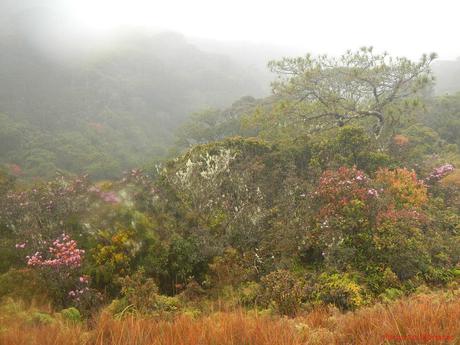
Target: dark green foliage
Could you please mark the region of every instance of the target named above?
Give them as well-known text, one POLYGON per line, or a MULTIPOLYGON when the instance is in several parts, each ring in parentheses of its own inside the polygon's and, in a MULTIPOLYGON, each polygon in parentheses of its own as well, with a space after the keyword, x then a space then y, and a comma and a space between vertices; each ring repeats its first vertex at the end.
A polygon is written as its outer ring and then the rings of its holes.
POLYGON ((120 306, 127 304, 125 308, 119 312, 126 310, 131 306, 136 311, 143 314, 162 313, 168 313, 177 311, 180 307, 180 302, 177 298, 164 296, 158 294, 158 289, 153 279, 145 277, 142 269, 133 274, 120 279, 122 288, 120 293, 126 301, 116 308, 120 310, 120 306))
POLYGON ((346 126, 326 135, 321 136, 320 140, 316 139, 313 144, 313 149, 311 154, 312 158, 311 164, 318 166, 323 170, 330 168, 338 168, 341 166, 355 166, 369 173, 375 172, 380 167, 386 167, 394 165, 392 157, 386 152, 379 151, 379 143, 362 128, 357 127, 346 126))
POLYGON ((243 254, 233 248, 226 248, 221 256, 214 257, 212 261, 209 265, 211 282, 212 286, 219 288, 222 288, 226 286, 237 286, 257 276, 256 266, 254 266, 251 259, 253 257, 247 253, 243 254))
POLYGON ((182 283, 183 284, 187 282, 190 278, 195 277, 199 279, 203 272, 205 264, 206 264, 205 259, 202 255, 202 248, 200 248, 199 243, 196 238, 191 237, 187 239, 184 238, 179 235, 173 235, 170 241, 167 258, 167 264, 166 268, 168 273, 169 279, 171 279, 174 284, 182 283))

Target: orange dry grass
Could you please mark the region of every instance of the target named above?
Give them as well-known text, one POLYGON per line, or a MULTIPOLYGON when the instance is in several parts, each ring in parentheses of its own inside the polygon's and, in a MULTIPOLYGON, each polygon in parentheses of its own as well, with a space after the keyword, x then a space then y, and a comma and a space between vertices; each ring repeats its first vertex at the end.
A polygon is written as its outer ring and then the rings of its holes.
POLYGON ((264 317, 249 316, 240 312, 220 313, 194 320, 187 317, 177 317, 174 322, 162 321, 153 322, 132 317, 121 322, 110 319, 103 320, 96 331, 92 344, 97 345, 145 344, 160 345, 172 344, 201 345, 229 345, 244 344, 251 345, 262 344, 285 345, 294 345, 302 343, 302 335, 297 333, 290 325, 288 320, 274 320, 264 317))
POLYGON ((93 329, 86 329, 82 326, 58 324, 46 326, 31 326, 17 321, 7 325, 6 330, 0 331, 0 345, 59 345, 63 344, 78 345, 237 345, 274 345, 349 344, 366 345, 389 344, 460 344, 460 295, 433 294, 414 297, 396 302, 389 306, 377 305, 351 313, 343 314, 333 310, 319 309, 293 319, 269 317, 241 312, 215 313, 195 319, 184 316, 180 316, 171 321, 141 318, 132 316, 121 320, 114 320, 105 314, 101 315, 93 329))
POLYGON ((74 326, 72 327, 64 327, 61 325, 33 326, 26 326, 19 322, 14 324, 8 324, 7 330, 3 332, 0 329, 0 344, 3 345, 60 345, 80 345, 87 344, 84 333, 81 327, 74 326))
POLYGON ((341 316, 337 330, 337 344, 346 344, 348 340, 353 339, 352 344, 362 344, 375 345, 384 343, 407 344, 460 344, 460 296, 452 296, 420 295, 407 300, 397 301, 388 308, 378 305, 368 309, 364 309, 352 314, 341 316))

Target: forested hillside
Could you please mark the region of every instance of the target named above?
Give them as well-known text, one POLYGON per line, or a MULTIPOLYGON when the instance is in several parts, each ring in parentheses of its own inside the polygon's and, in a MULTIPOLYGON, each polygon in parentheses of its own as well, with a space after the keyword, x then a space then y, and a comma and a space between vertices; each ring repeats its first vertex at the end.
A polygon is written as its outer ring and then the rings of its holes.
POLYGON ((0 48, 2 52, 0 64, 0 122, 1 134, 0 163, 18 167, 23 177, 48 177, 57 169, 77 174, 85 172, 96 178, 117 177, 124 170, 166 156, 173 141, 173 132, 189 114, 204 108, 226 106, 236 98, 249 94, 259 96, 264 93, 257 77, 259 72, 222 55, 207 53, 192 45, 181 35, 172 33, 149 34, 134 30, 92 41, 70 32, 59 16, 47 8, 37 7, 5 17, 1 23, 0 48))
MULTIPOLYGON (((2 8, 4 15, 0 17, 0 48, 2 52, 0 64, 0 164, 18 176, 26 179, 52 176, 56 170, 76 174, 86 173, 97 179, 118 177, 126 169, 147 165, 166 157, 177 151, 174 144, 185 141, 180 130, 177 138, 177 128, 183 126, 185 120, 201 116, 202 112, 215 112, 220 108, 228 108, 237 99, 244 96, 261 97, 267 93, 270 73, 265 67, 267 55, 280 56, 275 47, 254 46, 236 43, 227 45, 192 38, 193 44, 178 33, 148 33, 136 29, 92 39, 70 29, 71 25, 57 13, 37 3, 35 7, 25 9, 12 2, 6 2, 2 8)), ((433 64, 437 80, 435 90, 437 94, 454 93, 459 90, 457 61, 443 61, 433 64)))

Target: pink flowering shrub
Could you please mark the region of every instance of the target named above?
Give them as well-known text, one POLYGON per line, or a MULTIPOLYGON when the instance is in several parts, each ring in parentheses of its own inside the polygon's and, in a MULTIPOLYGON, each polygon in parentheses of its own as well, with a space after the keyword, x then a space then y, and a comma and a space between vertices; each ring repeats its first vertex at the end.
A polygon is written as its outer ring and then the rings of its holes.
POLYGON ((429 261, 422 231, 428 219, 423 207, 428 200, 427 190, 423 181, 419 180, 414 172, 404 168, 393 169, 379 169, 371 178, 356 168, 342 167, 336 170, 324 171, 312 196, 313 214, 312 221, 304 239, 306 254, 317 253, 312 259, 323 260, 326 264, 347 269, 350 264, 359 270, 378 269, 388 267, 400 277, 405 279, 412 276, 429 261))
POLYGON ((431 182, 432 183, 438 181, 453 171, 454 171, 454 166, 451 164, 444 164, 434 169, 431 173, 426 179, 427 182, 431 182))
POLYGON ((77 303, 78 302, 80 301, 80 297, 90 290, 88 286, 89 282, 89 277, 84 275, 79 277, 76 285, 74 290, 69 291, 68 295, 69 297, 75 299, 77 303))
POLYGON ((80 312, 84 315, 90 315, 99 308, 103 304, 104 300, 102 294, 96 290, 90 287, 90 280, 89 276, 85 275, 80 275, 76 281, 73 287, 68 293, 68 297, 71 301, 71 304, 78 308, 80 312))
POLYGON ((379 192, 375 189, 373 188, 368 189, 368 193, 367 191, 368 196, 377 197, 379 196, 379 192))
MULTIPOLYGON (((74 305, 79 303, 81 296, 89 291, 89 278, 81 273, 81 268, 85 252, 83 249, 78 248, 78 243, 68 235, 63 232, 48 248, 48 253, 45 255, 38 251, 31 255, 26 257, 28 266, 37 270, 49 284, 49 290, 50 296, 57 305, 61 306, 74 305)), ((20 244, 17 248, 22 248, 20 244)))
POLYGON ((319 183, 314 193, 314 200, 320 203, 322 207, 318 211, 318 215, 322 218, 326 218, 335 215, 348 205, 354 201, 358 201, 363 202, 370 197, 375 196, 370 184, 370 179, 365 175, 363 171, 356 169, 356 167, 351 168, 345 167, 341 167, 336 171, 328 170, 323 173, 319 181, 319 183))
POLYGON ((60 238, 56 239, 51 247, 49 247, 49 253, 51 254, 51 258, 43 259, 41 253, 37 252, 31 256, 27 256, 27 265, 34 267, 51 267, 58 268, 65 267, 76 268, 80 267, 85 251, 77 247, 77 243, 64 233, 63 233, 60 238))

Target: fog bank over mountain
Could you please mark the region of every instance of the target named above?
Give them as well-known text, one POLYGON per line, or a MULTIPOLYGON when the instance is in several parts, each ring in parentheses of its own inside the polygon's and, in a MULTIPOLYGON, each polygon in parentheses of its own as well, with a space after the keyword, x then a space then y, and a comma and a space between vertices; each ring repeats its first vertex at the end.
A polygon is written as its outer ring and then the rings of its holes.
POLYGON ((3 16, 0 25, 3 29, 0 35, 0 112, 1 136, 0 163, 19 165, 30 176, 46 175, 58 169, 78 173, 88 172, 97 177, 117 176, 123 170, 166 155, 168 146, 174 142, 173 132, 192 113, 208 107, 226 107, 236 99, 248 95, 259 97, 269 94, 266 85, 259 76, 262 72, 222 54, 206 52, 188 42, 183 35, 170 32, 157 32, 134 29, 115 31, 98 36, 89 36, 84 32, 79 32, 54 10, 41 6, 13 11, 13 6, 8 8, 9 15, 3 16))
POLYGON ((436 78, 436 84, 435 89, 437 94, 444 94, 446 93, 453 94, 460 91, 460 57, 455 60, 439 60, 434 62, 433 67, 433 71, 436 78))
MULTIPOLYGON (((175 140, 175 131, 194 113, 209 108, 227 108, 243 96, 261 98, 270 95, 270 83, 274 77, 267 68, 268 61, 286 56, 301 56, 307 53, 308 37, 298 46, 225 39, 221 40, 199 37, 189 32, 179 33, 144 25, 107 26, 102 30, 93 30, 78 21, 78 16, 69 11, 68 2, 51 0, 22 2, 7 0, 0 2, 0 123, 1 131, 0 164, 15 164, 22 167, 28 176, 40 176, 59 169, 75 173, 87 172, 97 177, 117 176, 123 169, 141 165, 148 161, 167 156, 169 149, 175 140)), ((460 92, 460 60, 438 60, 433 66, 437 81, 435 92, 439 94, 460 92)), ((330 51, 315 51, 313 41, 311 53, 327 53, 330 51)))

